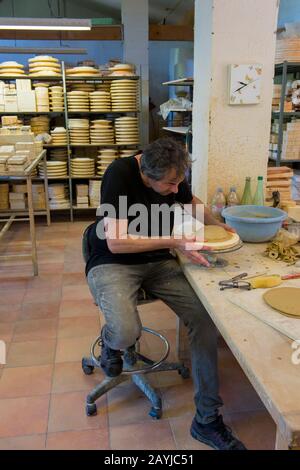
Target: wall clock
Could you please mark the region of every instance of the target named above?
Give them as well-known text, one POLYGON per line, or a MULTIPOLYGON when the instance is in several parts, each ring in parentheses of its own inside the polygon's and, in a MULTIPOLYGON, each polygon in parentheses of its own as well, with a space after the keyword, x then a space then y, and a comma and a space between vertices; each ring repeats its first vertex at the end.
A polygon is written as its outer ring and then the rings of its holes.
POLYGON ((261 94, 262 64, 233 64, 229 66, 229 105, 240 105, 257 104, 260 102, 261 94))

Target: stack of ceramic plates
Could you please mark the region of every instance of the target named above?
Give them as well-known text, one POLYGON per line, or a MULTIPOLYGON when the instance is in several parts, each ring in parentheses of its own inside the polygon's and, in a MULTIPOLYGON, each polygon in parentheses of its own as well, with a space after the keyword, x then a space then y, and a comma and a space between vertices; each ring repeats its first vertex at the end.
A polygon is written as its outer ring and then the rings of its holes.
POLYGON ((137 111, 137 80, 117 80, 112 82, 111 89, 112 111, 137 111))
POLYGON ((82 112, 89 111, 89 93, 81 91, 72 91, 67 93, 67 97, 68 109, 69 112, 82 112))
POLYGON ((95 77, 100 76, 100 70, 93 67, 85 66, 78 66, 80 67, 75 67, 67 70, 66 73, 67 76, 72 77, 78 77, 82 76, 87 77, 95 77))
POLYGON ((32 132, 36 135, 45 133, 49 133, 49 127, 50 125, 48 116, 38 116, 31 118, 30 123, 30 124, 32 132))
POLYGON ((74 177, 90 177, 95 176, 95 160, 92 158, 72 158, 71 161, 71 176, 74 177))
MULTIPOLYGON (((60 177, 67 176, 67 162, 59 161, 47 161, 47 174, 48 178, 55 178, 60 177)), ((44 171, 43 162, 42 162, 40 163, 39 164, 39 175, 44 178, 44 171)))
POLYGON ((49 112, 49 97, 48 88, 46 87, 35 87, 36 107, 37 111, 40 112, 49 112))
POLYGON ((136 154, 136 151, 132 149, 127 149, 129 150, 120 150, 120 156, 121 158, 126 157, 128 157, 136 154))
POLYGON ((101 182, 100 180, 90 180, 89 183, 89 199, 90 207, 98 207, 100 203, 101 182))
POLYGON ((90 93, 91 92, 95 91, 95 85, 92 81, 92 83, 88 83, 83 81, 70 81, 72 82, 68 82, 67 87, 68 91, 82 91, 90 93))
POLYGON ((67 185, 63 184, 49 184, 48 189, 49 201, 49 205, 50 209, 66 209, 70 207, 68 191, 68 189, 67 185))
POLYGON ((77 144, 89 144, 90 142, 90 137, 89 120, 87 119, 69 119, 69 128, 70 142, 72 145, 77 144))
POLYGON ((110 120, 93 120, 90 129, 90 133, 91 143, 95 144, 104 145, 114 144, 114 129, 110 120))
POLYGON ((14 61, 8 61, 6 62, 2 62, 0 65, 0 76, 22 76, 26 75, 24 70, 24 66, 14 61))
POLYGON ((61 76, 61 67, 58 59, 50 56, 37 56, 28 60, 29 64, 29 72, 30 76, 34 77, 45 76, 61 76))
POLYGON ((33 88, 42 87, 48 88, 49 87, 49 83, 47 82, 34 82, 36 83, 32 83, 33 88))
POLYGON ((68 153, 67 149, 62 147, 60 148, 51 148, 49 152, 49 160, 52 161, 54 160, 59 161, 67 161, 68 153))
POLYGON ((116 143, 119 145, 137 145, 139 142, 138 118, 134 117, 123 117, 115 119, 115 129, 116 143))
POLYGON ((51 86, 49 89, 50 106, 50 110, 53 112, 60 112, 64 111, 64 102, 63 87, 61 86, 51 86))
POLYGON ((63 146, 67 145, 67 132, 65 128, 63 127, 56 127, 55 129, 50 132, 52 139, 51 145, 58 145, 63 146))
POLYGON ((89 93, 90 101, 90 111, 99 112, 107 112, 111 111, 111 101, 110 92, 102 91, 96 91, 89 93))
POLYGON ((113 149, 104 149, 100 151, 99 152, 97 160, 97 175, 99 176, 103 176, 108 166, 119 156, 117 152, 113 149))
POLYGON ((111 74, 110 72, 110 76, 134 76, 135 74, 135 66, 130 64, 117 64, 110 68, 111 74))

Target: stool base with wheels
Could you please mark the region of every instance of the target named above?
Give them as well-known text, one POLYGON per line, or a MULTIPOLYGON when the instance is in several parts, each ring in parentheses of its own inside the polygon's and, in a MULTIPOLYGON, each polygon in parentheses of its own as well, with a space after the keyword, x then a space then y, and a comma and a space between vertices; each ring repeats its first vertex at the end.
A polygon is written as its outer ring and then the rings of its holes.
MULTIPOLYGON (((142 330, 158 337, 163 341, 165 348, 164 353, 160 359, 155 362, 139 353, 139 342, 134 346, 126 350, 123 355, 123 371, 118 377, 107 377, 89 393, 86 400, 86 414, 89 416, 95 415, 97 412, 96 400, 109 391, 121 383, 130 380, 139 388, 150 401, 152 406, 149 413, 152 418, 157 419, 161 418, 162 414, 162 402, 160 397, 150 384, 146 377, 151 372, 159 372, 177 370, 183 379, 189 378, 190 374, 189 370, 183 363, 177 362, 169 362, 165 361, 169 353, 169 344, 166 338, 159 333, 143 326, 142 330)), ((100 342, 101 337, 99 336, 92 345, 90 358, 82 358, 82 366, 83 372, 87 375, 92 374, 95 368, 101 368, 100 363, 100 356, 96 357, 95 352, 95 348, 100 342)))

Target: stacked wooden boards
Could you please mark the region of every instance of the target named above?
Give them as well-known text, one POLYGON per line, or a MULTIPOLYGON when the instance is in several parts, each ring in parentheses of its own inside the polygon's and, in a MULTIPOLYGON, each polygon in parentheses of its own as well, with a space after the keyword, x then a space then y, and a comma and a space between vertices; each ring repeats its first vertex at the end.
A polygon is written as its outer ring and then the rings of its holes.
POLYGON ((291 200, 291 179, 293 176, 293 171, 291 168, 284 166, 280 167, 269 167, 267 171, 266 197, 266 202, 272 202, 272 193, 275 191, 279 191, 280 195, 280 199, 281 203, 288 204, 291 200))

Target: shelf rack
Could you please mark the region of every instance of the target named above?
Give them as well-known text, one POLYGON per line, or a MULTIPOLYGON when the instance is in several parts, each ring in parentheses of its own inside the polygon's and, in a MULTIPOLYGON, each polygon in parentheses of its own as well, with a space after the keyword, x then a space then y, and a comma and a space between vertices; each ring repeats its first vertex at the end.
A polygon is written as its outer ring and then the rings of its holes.
POLYGON ((284 164, 291 163, 300 163, 300 159, 296 160, 281 159, 282 152, 283 136, 283 132, 284 120, 294 117, 300 117, 300 112, 295 111, 289 112, 284 112, 284 107, 286 88, 289 73, 293 73, 296 80, 295 74, 300 74, 300 63, 284 61, 283 63, 277 64, 275 66, 275 76, 281 76, 281 87, 280 106, 279 111, 272 111, 272 119, 277 118, 279 119, 279 130, 278 135, 277 154, 277 158, 269 157, 269 161, 275 161, 278 168, 283 162, 284 164))
MULTIPOLYGON (((130 80, 134 80, 139 81, 139 76, 96 76, 98 77, 85 76, 75 77, 66 75, 65 64, 61 61, 62 75, 58 77, 47 77, 11 76, 0 77, 0 80, 9 81, 19 79, 29 79, 32 81, 46 81, 62 83, 64 100, 64 112, 2 112, 1 115, 17 115, 26 116, 47 115, 52 118, 64 116, 65 126, 67 133, 67 145, 43 145, 44 149, 59 148, 67 148, 68 162, 68 176, 58 177, 48 177, 48 181, 68 181, 70 204, 70 208, 66 209, 49 209, 52 211, 69 210, 70 214, 70 220, 73 221, 73 210, 87 210, 84 208, 78 208, 73 203, 73 181, 101 180, 102 176, 96 175, 92 177, 71 177, 71 161, 72 149, 77 148, 101 148, 132 149, 134 152, 141 144, 130 144, 126 145, 114 144, 102 145, 104 144, 71 144, 69 137, 69 117, 80 116, 96 116, 105 117, 113 120, 118 117, 129 115, 140 116, 140 110, 132 111, 119 111, 97 112, 92 111, 84 112, 69 112, 67 102, 67 84, 71 82, 102 83, 107 81, 130 80)), ((139 102, 141 102, 141 85, 139 82, 139 102)), ((43 181, 45 178, 37 177, 31 179, 43 181)), ((95 209, 90 206, 89 210, 95 209)))

